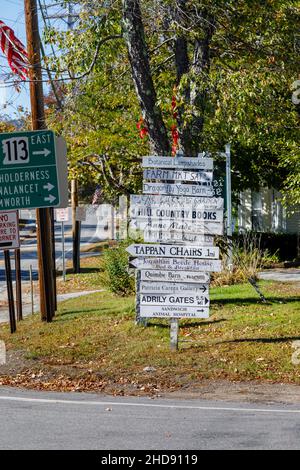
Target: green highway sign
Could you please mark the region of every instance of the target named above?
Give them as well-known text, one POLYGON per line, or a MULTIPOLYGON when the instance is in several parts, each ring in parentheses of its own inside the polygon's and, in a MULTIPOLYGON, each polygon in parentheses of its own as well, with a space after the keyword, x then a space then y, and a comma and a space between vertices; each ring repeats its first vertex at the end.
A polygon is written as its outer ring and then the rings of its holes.
POLYGON ((57 207, 60 203, 59 176, 57 167, 56 144, 55 134, 49 130, 34 131, 7 133, 0 134, 0 210, 49 207, 57 207))

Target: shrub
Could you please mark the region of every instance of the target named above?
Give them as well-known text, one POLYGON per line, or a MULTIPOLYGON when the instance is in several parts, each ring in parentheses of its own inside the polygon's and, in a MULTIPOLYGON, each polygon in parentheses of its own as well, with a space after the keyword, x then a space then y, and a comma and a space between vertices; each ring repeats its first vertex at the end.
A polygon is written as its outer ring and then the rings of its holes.
MULTIPOLYGON (((276 262, 278 257, 278 261, 292 261, 298 258, 298 239, 297 234, 283 233, 261 233, 249 232, 247 233, 259 240, 259 246, 261 250, 266 251, 271 255, 276 255, 276 262)), ((244 234, 239 233, 233 235, 233 239, 242 247, 244 243, 244 234)))
POLYGON ((123 242, 114 247, 104 250, 102 260, 102 271, 101 276, 103 284, 112 292, 119 295, 129 295, 134 292, 135 284, 135 280, 133 276, 129 274, 128 267, 128 254, 126 251, 126 247, 131 243, 123 242))
POLYGON ((252 232, 247 232, 239 236, 239 240, 233 240, 231 244, 232 252, 232 263, 233 265, 231 270, 226 266, 227 254, 229 246, 224 239, 218 241, 222 255, 223 269, 220 273, 214 273, 212 278, 214 286, 229 285, 246 282, 250 279, 255 280, 257 279, 259 270, 263 267, 269 266, 278 261, 278 257, 275 252, 272 256, 268 250, 261 249, 261 239, 259 234, 255 234, 252 232))

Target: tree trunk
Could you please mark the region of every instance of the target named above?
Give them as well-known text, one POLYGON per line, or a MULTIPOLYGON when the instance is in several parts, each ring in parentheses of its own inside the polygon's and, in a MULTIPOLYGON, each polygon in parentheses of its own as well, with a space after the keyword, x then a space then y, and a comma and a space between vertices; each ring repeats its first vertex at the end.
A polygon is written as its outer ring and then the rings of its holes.
MULTIPOLYGON (((180 92, 176 91, 182 100, 183 104, 178 105, 178 111, 177 122, 179 134, 179 150, 183 152, 187 156, 191 155, 190 142, 190 135, 189 128, 184 121, 185 105, 189 103, 190 99, 190 88, 187 76, 189 72, 190 66, 188 52, 188 43, 186 37, 183 35, 176 37, 174 51, 175 55, 176 77, 176 81, 177 89, 180 84, 180 92), (185 75, 186 77, 185 83, 181 82, 185 75)), ((177 23, 179 24, 183 21, 183 14, 185 20, 186 6, 186 0, 179 0, 176 8, 172 15, 177 23)))
POLYGON ((143 118, 147 127, 149 135, 151 150, 153 153, 163 155, 170 153, 170 144, 160 108, 157 105, 157 99, 151 73, 148 49, 146 44, 143 24, 139 0, 123 0, 123 33, 127 45, 130 63, 132 70, 132 75, 136 91, 140 104, 143 118))
POLYGON ((175 42, 175 60, 179 100, 180 104, 178 107, 178 125, 180 140, 180 149, 187 155, 193 156, 198 154, 201 149, 203 140, 202 136, 204 124, 206 105, 208 97, 208 86, 210 67, 210 45, 214 29, 214 21, 204 8, 201 13, 197 11, 198 23, 198 30, 195 29, 196 38, 193 45, 194 49, 192 63, 190 63, 188 53, 188 41, 184 34, 189 29, 188 19, 196 16, 192 6, 185 0, 178 0, 174 9, 172 15, 179 28, 183 32, 177 38, 175 42), (186 109, 190 109, 188 117, 186 114, 186 109))
POLYGON ((193 111, 193 114, 190 126, 191 150, 192 154, 197 155, 201 149, 202 145, 202 136, 204 124, 206 107, 208 98, 209 77, 210 69, 210 45, 214 29, 214 23, 213 19, 203 12, 203 21, 201 34, 201 38, 195 39, 193 63, 190 73, 191 74, 190 91, 190 105, 193 111))

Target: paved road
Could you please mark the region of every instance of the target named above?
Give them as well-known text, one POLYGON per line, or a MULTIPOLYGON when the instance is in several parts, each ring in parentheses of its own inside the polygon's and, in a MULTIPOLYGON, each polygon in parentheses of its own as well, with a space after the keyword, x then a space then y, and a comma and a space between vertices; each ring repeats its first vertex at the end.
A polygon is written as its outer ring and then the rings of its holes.
MULTIPOLYGON (((21 253, 21 270, 22 280, 29 281, 29 276, 30 264, 32 267, 34 280, 38 280, 38 265, 37 246, 36 237, 26 239, 22 242, 21 253)), ((87 246, 94 242, 107 239, 107 232, 102 227, 101 231, 96 224, 83 224, 81 232, 81 241, 80 245, 82 251, 87 246)), ((56 268, 61 271, 62 268, 62 244, 61 227, 56 223, 55 232, 56 264, 56 268)), ((66 260, 71 259, 73 247, 72 241, 71 226, 66 224, 65 231, 65 256, 66 260)), ((4 255, 2 250, 0 250, 0 292, 6 289, 4 262, 4 255)), ((13 256, 11 256, 12 270, 13 281, 15 279, 14 262, 13 256)), ((90 256, 90 253, 81 252, 81 257, 90 256)))
POLYGON ((0 388, 0 449, 112 449, 129 450, 146 449, 176 450, 229 449, 300 449, 300 409, 295 406, 278 405, 274 406, 257 405, 253 406, 238 403, 216 402, 196 399, 192 400, 153 399, 136 397, 132 398, 105 397, 93 394, 53 393, 25 391, 8 388, 0 388))
POLYGON ((281 282, 300 282, 300 269, 295 268, 291 268, 289 269, 272 269, 259 273, 259 277, 260 279, 269 280, 273 280, 281 282))

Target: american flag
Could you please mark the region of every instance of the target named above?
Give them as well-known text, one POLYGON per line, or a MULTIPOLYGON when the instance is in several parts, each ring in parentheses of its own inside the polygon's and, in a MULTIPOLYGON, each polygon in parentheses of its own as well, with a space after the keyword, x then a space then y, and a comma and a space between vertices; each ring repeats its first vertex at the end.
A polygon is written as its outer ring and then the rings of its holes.
POLYGON ((99 204, 101 196, 101 186, 99 185, 97 185, 93 196, 92 202, 93 206, 95 204, 99 204))
POLYGON ((3 53, 4 53, 8 60, 9 65, 12 71, 23 79, 27 78, 29 74, 28 66, 29 64, 27 52, 23 44, 17 38, 13 30, 0 20, 0 45, 3 53))

